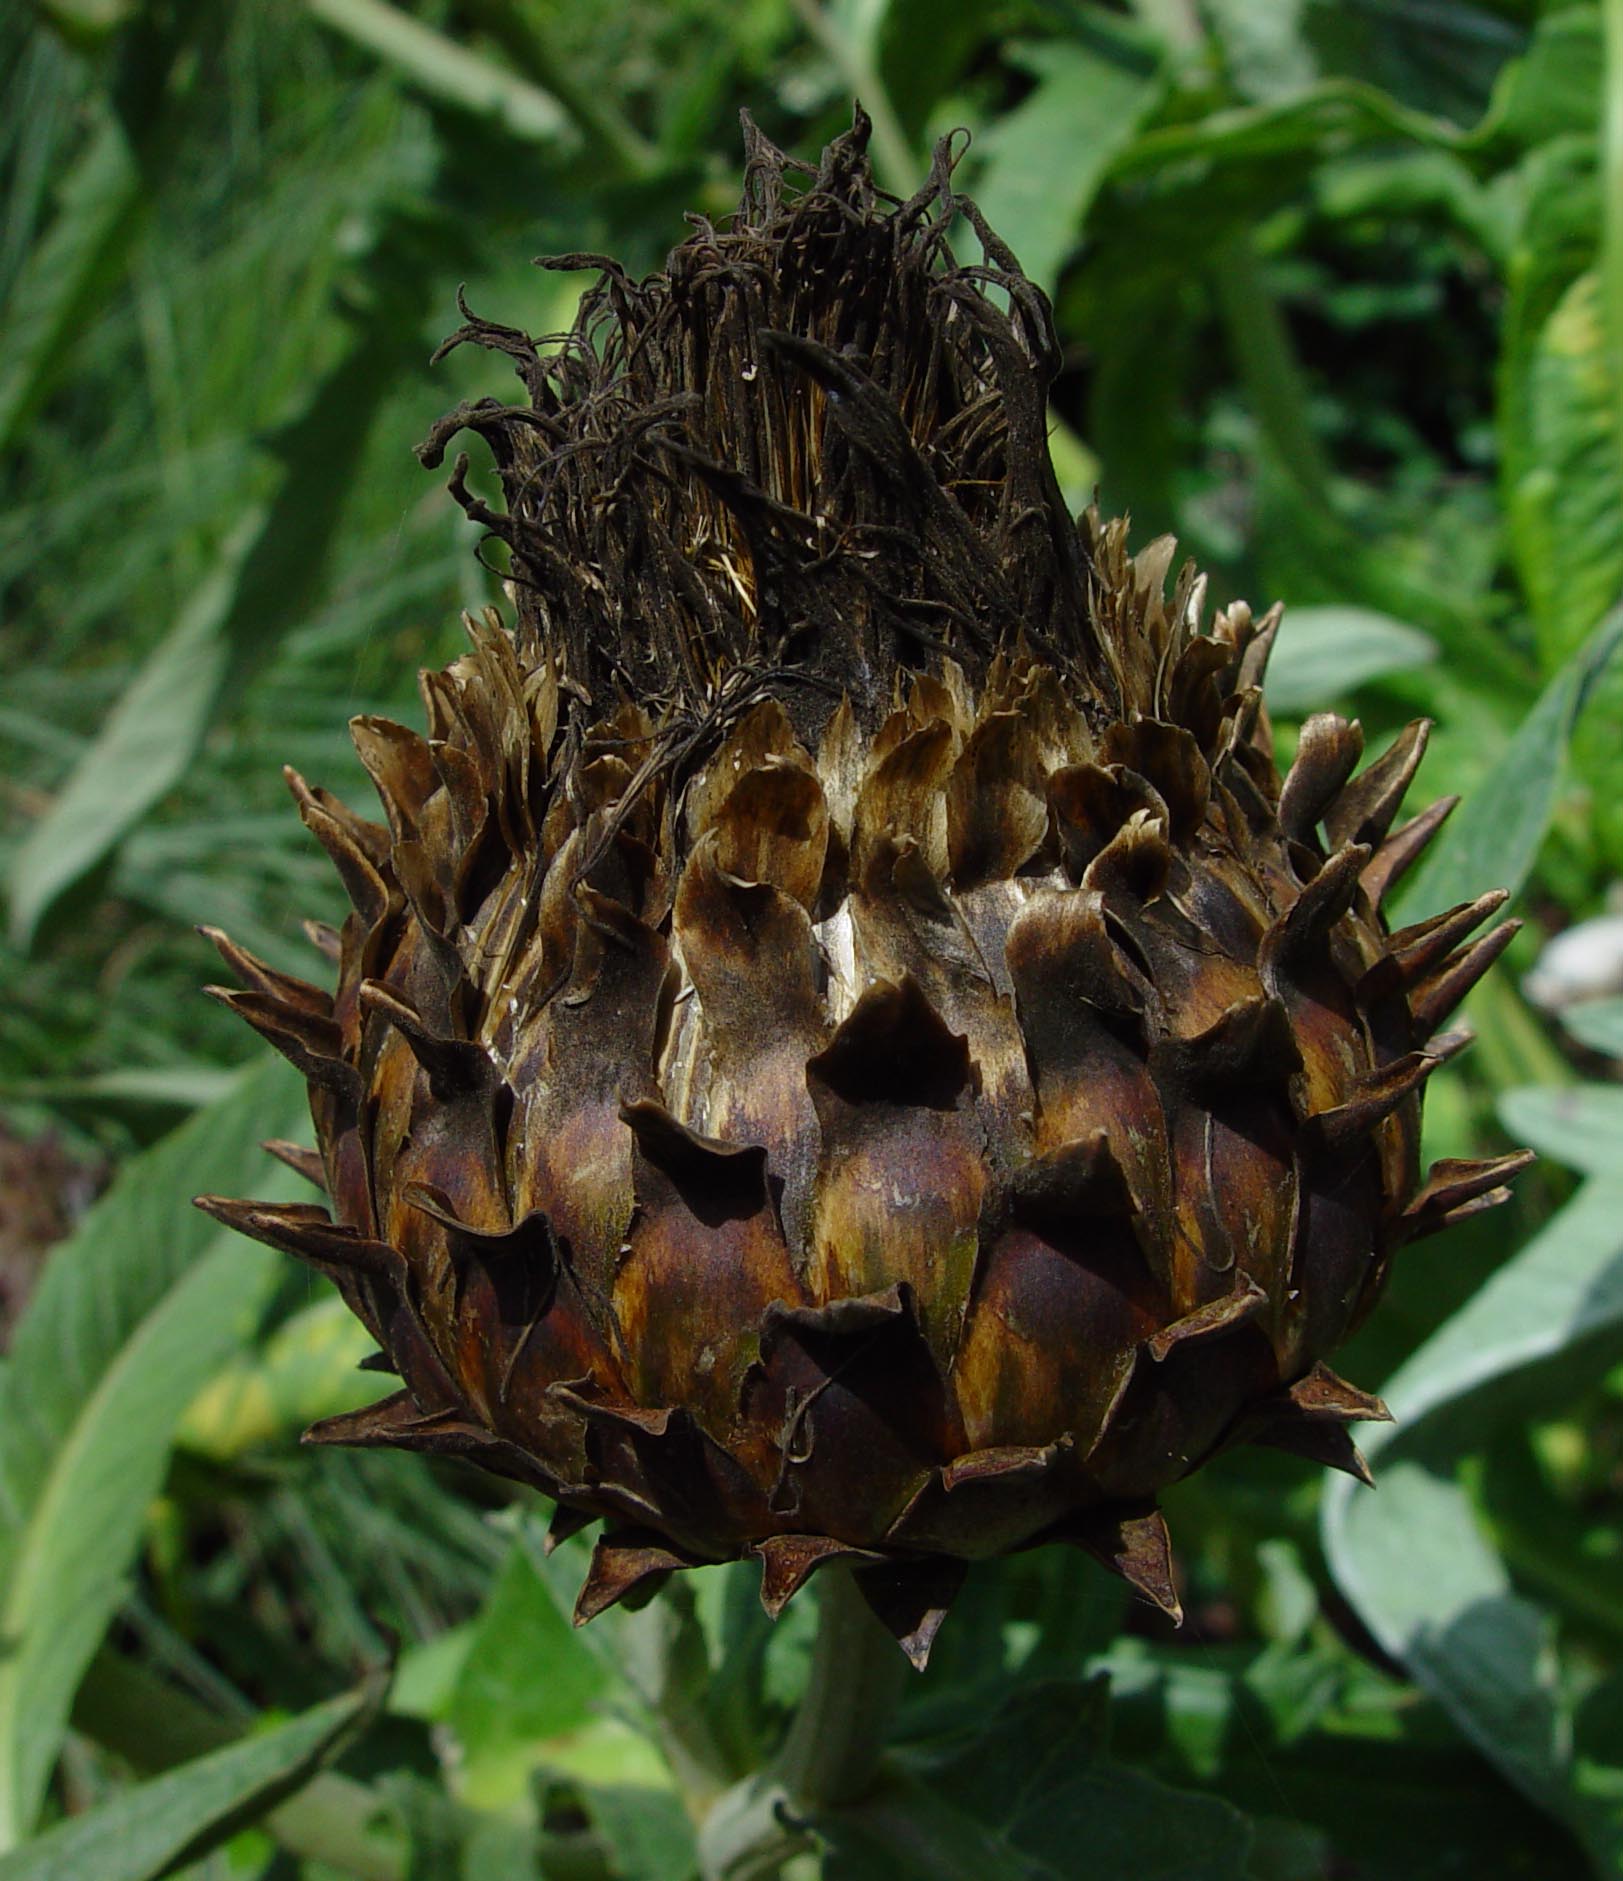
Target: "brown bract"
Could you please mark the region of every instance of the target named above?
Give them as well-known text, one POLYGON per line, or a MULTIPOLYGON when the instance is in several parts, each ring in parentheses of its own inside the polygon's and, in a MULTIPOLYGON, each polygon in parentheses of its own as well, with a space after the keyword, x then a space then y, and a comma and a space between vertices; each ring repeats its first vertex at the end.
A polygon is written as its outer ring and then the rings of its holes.
POLYGON ((1280 781, 1259 686, 1277 621, 1235 605, 1204 624, 1204 586, 1162 540, 1129 557, 1124 524, 1066 514, 1043 437, 1056 348, 1046 303, 953 185, 947 145, 920 195, 900 205, 872 185, 862 120, 809 170, 748 129, 744 203, 728 226, 697 225, 662 273, 636 284, 605 260, 573 331, 549 347, 471 316, 457 335, 511 356, 527 402, 468 406, 438 426, 424 456, 467 427, 495 454, 506 510, 452 489, 509 549, 517 625, 470 619, 471 651, 423 683, 427 733, 368 718, 353 726, 386 826, 293 778, 301 815, 341 872, 354 912, 313 936, 338 966, 335 997, 219 943, 244 990, 222 995, 308 1076, 320 1152, 281 1151, 325 1190, 331 1208, 204 1201, 217 1215, 330 1273, 403 1388, 311 1438, 458 1454, 554 1496, 562 1530, 604 1521, 580 1616, 649 1592, 671 1569, 756 1553, 774 1613, 820 1564, 843 1560, 919 1662, 970 1560, 1058 1539, 1086 1546, 1170 1612, 1178 1605, 1157 1494, 1226 1444, 1257 1440, 1362 1473, 1347 1426, 1385 1412, 1323 1363, 1373 1304, 1398 1245, 1499 1199, 1520 1158, 1418 1171, 1419 1087, 1458 1041, 1435 1032, 1511 932, 1469 939, 1498 896, 1391 935, 1379 905, 1448 807, 1393 827, 1426 741, 1418 722, 1363 771, 1358 725, 1314 717, 1280 781), (945 239, 961 212, 984 254, 960 266, 945 239))

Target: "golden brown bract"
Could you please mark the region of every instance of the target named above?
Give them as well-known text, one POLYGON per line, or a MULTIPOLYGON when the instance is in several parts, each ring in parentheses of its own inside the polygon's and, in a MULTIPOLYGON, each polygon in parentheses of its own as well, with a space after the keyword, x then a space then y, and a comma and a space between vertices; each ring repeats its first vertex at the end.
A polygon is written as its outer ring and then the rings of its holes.
POLYGON ((1373 1303, 1397 1245, 1498 1199, 1520 1158, 1418 1171, 1419 1087, 1456 1042, 1435 1032, 1511 931, 1468 938, 1501 897, 1389 935, 1379 902, 1442 818, 1437 808, 1392 829, 1426 741, 1420 722, 1364 770, 1358 726, 1314 717, 1280 781, 1259 686, 1277 621, 1235 605, 1204 627, 1203 586, 1162 541, 1130 558, 1123 524, 1065 516, 1041 432, 1055 350, 1046 305, 952 186, 947 148, 920 196, 899 206, 872 187, 861 121, 804 180, 751 129, 745 204, 728 229, 701 224, 660 275, 634 285, 610 265, 557 351, 472 318, 460 334, 513 356, 530 401, 452 415, 490 440, 507 491, 504 515, 457 491, 510 547, 519 621, 470 620, 471 651, 423 683, 427 734, 368 718, 353 727, 386 827, 293 779, 302 816, 337 864, 354 909, 341 933, 313 931, 339 971, 335 998, 220 943, 244 990, 222 995, 308 1076, 320 1152, 281 1152, 326 1190, 331 1209, 204 1201, 217 1215, 330 1273, 403 1388, 311 1438, 460 1454, 556 1497, 562 1531, 603 1519, 582 1618, 686 1565, 757 1553, 773 1613, 824 1561, 850 1561, 876 1609, 920 1662, 969 1560, 1059 1539, 1084 1545, 1170 1611, 1178 1605, 1156 1494, 1227 1443, 1259 1440, 1361 1473, 1347 1425, 1385 1412, 1323 1364, 1373 1303), (983 241, 981 267, 954 265, 944 230, 961 209, 983 241))

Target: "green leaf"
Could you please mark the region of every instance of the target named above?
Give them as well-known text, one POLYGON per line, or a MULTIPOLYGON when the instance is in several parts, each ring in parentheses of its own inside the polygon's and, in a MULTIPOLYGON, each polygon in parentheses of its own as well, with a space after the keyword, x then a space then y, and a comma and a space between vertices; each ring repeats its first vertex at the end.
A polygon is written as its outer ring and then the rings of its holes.
POLYGON ((1528 1798, 1570 1823, 1604 1865, 1623 1859, 1623 1818, 1574 1792, 1567 1682, 1557 1676, 1549 1615, 1515 1592, 1458 1476, 1458 1446, 1479 1437, 1480 1409, 1570 1394, 1574 1379, 1605 1365, 1623 1332, 1623 1179, 1594 1179, 1419 1350, 1382 1389, 1397 1423, 1365 1430, 1362 1441, 1380 1477, 1380 1493, 1371 1495, 1339 1477, 1327 1486, 1322 1520, 1326 1552, 1337 1581, 1377 1640, 1443 1705, 1469 1740, 1528 1798))
POLYGON ((879 74, 904 129, 916 140, 924 133, 931 108, 960 76, 983 38, 996 30, 995 9, 987 0, 888 0, 877 26, 876 49, 879 74))
POLYGON ((192 1398, 248 1331, 275 1271, 275 1256, 223 1231, 188 1205, 197 1188, 290 1195, 294 1182, 259 1150, 259 1140, 300 1130, 303 1096, 289 1068, 271 1059, 243 1076, 230 1096, 196 1116, 131 1163, 48 1265, 0 1376, 0 1633, 9 1649, 0 1660, 0 1849, 14 1847, 32 1828, 78 1681, 119 1603, 149 1503, 161 1485, 174 1429, 192 1398))
POLYGON ((465 1800, 482 1807, 508 1807, 526 1795, 541 1744, 586 1725, 593 1715, 593 1704, 607 1682, 605 1669, 566 1618, 533 1568, 523 1545, 515 1542, 478 1622, 461 1667, 446 1718, 462 1747, 461 1790, 465 1800))
POLYGON ((183 777, 209 724, 228 661, 228 647, 222 631, 234 602, 245 559, 264 518, 254 513, 239 526, 169 633, 144 663, 45 814, 34 825, 14 860, 9 888, 11 936, 18 948, 26 949, 50 904, 105 857, 127 831, 183 777))
POLYGON ((1499 137, 1532 147, 1565 133, 1593 133, 1601 114, 1601 78, 1605 65, 1599 12, 1581 4, 1558 9, 1538 23, 1524 55, 1507 63, 1495 85, 1492 100, 1476 135, 1478 142, 1499 137))
POLYGON ((501 65, 492 62, 384 0, 307 0, 310 11, 327 25, 387 62, 428 96, 492 121, 511 137, 526 141, 552 142, 570 129, 569 119, 555 96, 501 65))
POLYGON ((1623 1177, 1623 1086, 1590 1084, 1559 1088, 1531 1087, 1504 1092, 1497 1105, 1506 1132, 1553 1160, 1588 1175, 1623 1177))
POLYGON ((1562 1024, 1574 1039, 1591 1050, 1623 1060, 1623 998, 1583 1002, 1563 1011, 1561 1015, 1562 1024))
POLYGON ((1184 122, 1155 126, 1129 144, 1111 168, 1111 180, 1137 179, 1196 159, 1229 165, 1239 160, 1275 160, 1331 151, 1342 154, 1361 145, 1395 139, 1425 147, 1457 149, 1470 141, 1458 126, 1445 119, 1407 108, 1378 88, 1358 80, 1331 79, 1284 100, 1209 112, 1184 122))
POLYGON ((314 599, 372 418, 422 344, 415 320, 433 278, 414 261, 411 218, 402 216, 373 237, 369 285, 384 308, 309 394, 302 412, 266 443, 280 467, 275 496, 239 518, 205 579, 76 765, 55 801, 30 832, 14 862, 10 891, 10 925, 14 943, 26 948, 52 904, 111 852, 192 764, 221 701, 264 662, 314 599))
POLYGON ((1618 365, 1606 338, 1598 273, 1588 269, 1571 282, 1526 348, 1513 355, 1508 369, 1521 377, 1505 394, 1504 443, 1506 517, 1516 569, 1528 593, 1540 649, 1547 667, 1566 657, 1623 590, 1623 439, 1619 435, 1618 365))
POLYGON ((1079 240, 1085 215, 1112 160, 1125 149, 1161 94, 1162 76, 1152 59, 1130 41, 1100 38, 1096 43, 1051 41, 1012 48, 1006 56, 1037 78, 1036 89, 1020 105, 992 125, 982 137, 974 197, 989 222, 1019 258, 1027 275, 1052 294, 1064 261, 1079 240))
POLYGON ((139 165, 123 123, 108 113, 59 185, 56 213, 43 239, 32 250, 9 300, 0 352, 0 451, 10 446, 48 393, 97 299, 119 276, 121 261, 141 223, 142 190, 139 165))
POLYGON ((1356 607, 1321 606, 1291 609, 1285 615, 1267 673, 1266 694, 1270 711, 1289 717, 1320 710, 1367 682, 1426 664, 1437 657, 1437 643, 1424 632, 1377 611, 1356 607))
POLYGON ((1393 922, 1408 925, 1500 886, 1517 893, 1535 864, 1553 811, 1572 731, 1593 687, 1623 639, 1623 609, 1614 609, 1548 684, 1484 779, 1449 823, 1411 885, 1400 894, 1393 922))
POLYGON ((1305 0, 1208 0, 1208 11, 1231 84, 1249 101, 1261 102, 1298 95, 1318 77, 1314 57, 1303 32, 1305 0))
POLYGON ((375 1682, 241 1742, 199 1758, 58 1825, 20 1849, 0 1857, 0 1881, 155 1881, 180 1862, 198 1859, 301 1787, 376 1711, 382 1684, 375 1682))
POLYGON ((816 1826, 831 1844, 826 1881, 973 1881, 992 1875, 1012 1881, 1069 1881, 1077 1872, 1078 1851, 1100 1875, 1132 1875, 1139 1881, 1246 1881, 1254 1836, 1247 1818, 1217 1799, 1179 1791, 1105 1757, 1106 1684, 1055 1680, 1027 1686, 1004 1702, 985 1734, 962 1753, 930 1768, 925 1785, 819 1818, 816 1826))
POLYGON ((92 1113, 111 1107, 187 1112, 207 1105, 226 1095, 234 1082, 234 1074, 217 1066, 199 1063, 110 1070, 73 1077, 50 1077, 0 1085, 0 1100, 45 1103, 92 1113))
POLYGON ((585 1785, 582 1791, 587 1810, 613 1855, 615 1874, 623 1881, 685 1881, 697 1871, 698 1857, 693 1825, 679 1795, 673 1790, 659 1790, 627 1785, 585 1785))

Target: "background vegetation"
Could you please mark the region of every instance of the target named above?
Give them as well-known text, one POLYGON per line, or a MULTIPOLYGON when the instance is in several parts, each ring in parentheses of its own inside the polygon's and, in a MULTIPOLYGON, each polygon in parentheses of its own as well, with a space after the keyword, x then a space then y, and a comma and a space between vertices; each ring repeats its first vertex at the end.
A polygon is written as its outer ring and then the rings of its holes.
POLYGON ((458 610, 488 597, 466 524, 408 448, 457 397, 501 388, 497 365, 468 353, 427 371, 462 281, 476 310, 544 332, 566 324, 583 277, 531 272, 535 253, 606 249, 640 270, 736 194, 739 106, 804 155, 868 105, 882 179, 909 190, 932 137, 970 126, 961 179, 1054 299, 1067 356, 1054 445, 1069 491, 1133 510, 1138 540, 1171 528, 1229 596, 1293 602, 1270 683, 1278 721, 1351 702, 1376 743, 1421 711, 1440 721, 1424 785, 1469 798, 1399 917, 1509 881, 1530 924, 1471 1006, 1480 1044, 1431 1083, 1429 1151, 1456 1156, 1530 1140, 1547 1158, 1508 1208, 1410 1256, 1345 1369, 1396 1409, 1375 1495, 1260 1451, 1218 1461, 1170 1498, 1192 1621, 1173 1637, 1082 1559, 1046 1555, 979 1572, 900 1717, 898 1800, 823 1824, 825 1875, 1392 1881, 1623 1873, 1623 1018, 1617 930, 1601 924, 1531 1005, 1519 982, 1555 932, 1604 915, 1623 866, 1623 546, 1623 4, 1516 0, 697 0, 262 0, 40 0, 0 9, 0 880, 0 1313, 0 1880, 594 1878, 683 1881, 698 1871, 689 1803, 765 1755, 806 1673, 806 1613, 769 1629, 743 1567, 574 1635, 565 1620, 580 1561, 540 1552, 542 1509, 415 1458, 297 1451, 301 1425, 368 1396, 364 1336, 321 1286, 188 1211, 192 1191, 274 1192, 258 1138, 301 1135, 296 1082, 195 992, 212 968, 191 924, 217 921, 273 961, 307 971, 297 918, 335 913, 338 888, 280 793, 283 760, 363 802, 343 721, 360 710, 413 717, 413 672, 456 653, 458 610))

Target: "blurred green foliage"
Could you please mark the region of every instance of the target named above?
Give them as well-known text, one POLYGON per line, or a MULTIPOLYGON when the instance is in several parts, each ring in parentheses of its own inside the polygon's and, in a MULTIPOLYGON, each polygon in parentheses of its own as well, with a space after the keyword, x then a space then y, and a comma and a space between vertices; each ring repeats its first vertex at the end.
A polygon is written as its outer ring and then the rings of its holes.
MULTIPOLYGON (((344 720, 366 710, 411 717, 414 670, 455 654, 459 609, 501 597, 464 520, 409 452, 440 409, 499 386, 471 349, 427 371, 456 299, 541 334, 567 325, 583 277, 531 272, 534 254, 611 251, 641 271, 736 194, 739 108, 804 155, 868 107, 881 180, 909 191, 935 138, 969 127, 959 178, 1053 300, 1067 359, 1053 402, 1055 458, 1069 493, 1177 534, 1224 599, 1292 602, 1269 685, 1283 735, 1315 706, 1357 707, 1375 744, 1420 711, 1439 721, 1425 783, 1470 799, 1402 915, 1509 880, 1530 925, 1471 1007, 1479 1047, 1432 1082, 1428 1149, 1458 1156, 1528 1139, 1548 1158, 1512 1208, 1408 1261, 1348 1365, 1401 1412, 1374 1498, 1255 1451, 1215 1463, 1173 1498, 1193 1624, 1169 1637, 1082 1561, 1038 1556, 980 1572, 901 1716, 895 1792, 820 1829, 826 1876, 1154 1874, 1196 1881, 1392 1881, 1623 1873, 1623 1027, 1615 1000, 1540 1012, 1517 989, 1547 937, 1606 911, 1623 858, 1623 0, 608 0, 593 9, 543 0, 38 0, 0 10, 0 884, 0 1123, 27 1142, 48 1131, 113 1187, 45 1268, 0 1367, 0 1879, 585 1877, 687 1881, 701 1858, 683 1801, 760 1764, 806 1675, 806 1614, 768 1629, 742 1567, 574 1635, 564 1622, 579 1563, 541 1551, 537 1509, 416 1459, 296 1453, 297 1429, 368 1390, 342 1309, 184 1211, 195 1187, 265 1189, 256 1136, 298 1134, 298 1092, 195 987, 210 971, 191 924, 214 921, 278 964, 301 968, 300 917, 334 914, 335 885, 280 793, 284 761, 361 802, 344 720), (360 1677, 398 1652, 387 1701, 360 1677)), ((37 1262, 13 1232, 0 1299, 22 1292, 37 1262)))

